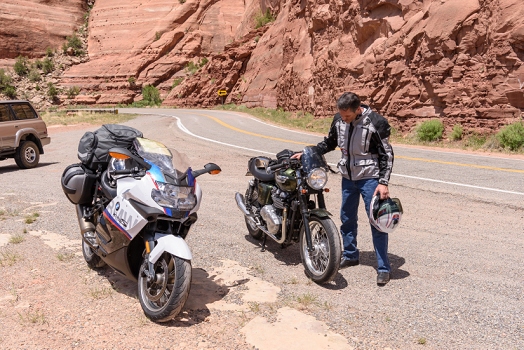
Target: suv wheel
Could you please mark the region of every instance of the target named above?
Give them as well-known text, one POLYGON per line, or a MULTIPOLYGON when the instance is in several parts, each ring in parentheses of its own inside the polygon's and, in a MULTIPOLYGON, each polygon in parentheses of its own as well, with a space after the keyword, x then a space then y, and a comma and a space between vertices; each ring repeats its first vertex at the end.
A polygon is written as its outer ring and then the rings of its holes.
POLYGON ((33 168, 37 166, 39 161, 39 150, 37 146, 34 142, 30 141, 23 141, 19 146, 16 151, 14 159, 16 163, 20 168, 25 169, 33 168))

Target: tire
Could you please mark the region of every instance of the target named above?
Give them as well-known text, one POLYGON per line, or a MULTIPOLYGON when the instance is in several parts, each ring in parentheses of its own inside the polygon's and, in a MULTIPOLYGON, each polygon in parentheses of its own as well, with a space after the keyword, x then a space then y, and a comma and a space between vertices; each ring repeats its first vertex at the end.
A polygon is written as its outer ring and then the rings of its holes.
POLYGON ((190 289, 192 276, 191 263, 189 260, 185 260, 168 253, 164 253, 154 265, 155 275, 155 281, 149 281, 144 271, 147 267, 147 262, 143 263, 140 269, 138 280, 138 297, 143 310, 146 316, 154 322, 166 322, 172 319, 180 312, 188 297, 190 289))
POLYGON ((40 155, 39 150, 37 146, 34 142, 30 141, 23 141, 16 150, 14 158, 16 163, 20 169, 24 169, 35 168, 38 164, 40 155))
POLYGON ((89 267, 93 269, 97 269, 102 267, 106 265, 106 264, 99 256, 95 254, 91 247, 82 239, 82 250, 84 258, 89 267))
POLYGON ((300 249, 301 259, 304 266, 306 275, 316 283, 320 284, 330 282, 338 272, 340 263, 342 250, 339 235, 335 225, 331 219, 327 218, 321 218, 314 216, 310 216, 309 226, 311 231, 311 236, 313 248, 311 255, 308 251, 304 225, 300 232, 300 249))
MULTIPOLYGON (((248 231, 251 237, 252 237, 257 240, 261 240, 262 239, 264 234, 262 230, 260 229, 246 217, 245 216, 245 220, 248 231)), ((250 189, 248 189, 244 198, 246 203, 245 204, 248 209, 248 210, 252 207, 251 202, 252 202, 251 198, 247 198, 248 193, 250 189)))

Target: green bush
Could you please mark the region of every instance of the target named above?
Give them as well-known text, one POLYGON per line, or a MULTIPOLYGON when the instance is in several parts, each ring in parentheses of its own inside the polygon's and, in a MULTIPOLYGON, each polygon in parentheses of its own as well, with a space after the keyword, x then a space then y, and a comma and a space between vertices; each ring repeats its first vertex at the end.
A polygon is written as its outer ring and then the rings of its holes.
POLYGON ((13 99, 17 96, 16 92, 16 88, 14 86, 8 85, 3 89, 3 93, 9 97, 9 98, 13 99))
POLYGON ((37 82, 41 80, 41 76, 39 72, 36 69, 32 69, 29 73, 28 77, 31 82, 37 82))
POLYGON ((505 148, 509 148, 511 151, 515 151, 524 146, 524 123, 521 121, 506 126, 499 131, 496 136, 500 142, 501 146, 505 148))
POLYGON ((418 126, 416 132, 417 138, 421 141, 435 141, 441 138, 444 131, 444 127, 443 123, 439 120, 430 120, 424 122, 418 126))
POLYGON ((49 82, 48 85, 48 96, 53 100, 55 100, 57 97, 59 92, 57 88, 55 87, 53 83, 49 82))
POLYGON ((180 83, 185 79, 183 78, 177 78, 175 79, 174 80, 172 85, 172 89, 179 85, 180 85, 180 83))
POLYGON ((46 74, 51 73, 55 68, 53 61, 48 58, 45 58, 42 63, 42 69, 45 75, 46 74))
POLYGON ((3 89, 11 84, 12 80, 11 76, 10 76, 6 74, 4 69, 0 69, 0 89, 3 89))
POLYGON ((46 56, 49 57, 53 57, 54 55, 54 53, 52 49, 48 47, 46 50, 46 56))
POLYGON ((74 87, 70 87, 66 92, 67 95, 69 99, 72 99, 80 93, 80 88, 76 86, 72 86, 74 87))
POLYGON ((271 13, 269 9, 268 8, 265 14, 264 14, 260 12, 255 16, 255 29, 257 29, 271 22, 275 21, 275 19, 271 13))
POLYGON ((42 69, 43 65, 43 62, 41 60, 37 59, 34 63, 34 67, 39 68, 37 69, 42 69))
POLYGON ((132 86, 134 86, 136 82, 136 78, 134 76, 130 76, 128 79, 128 83, 132 86))
POLYGON ((148 85, 142 88, 142 92, 143 100, 147 102, 151 105, 157 105, 161 104, 160 94, 158 89, 152 85, 148 85))
POLYGON ((27 57, 21 56, 19 56, 16 60, 14 67, 14 71, 20 76, 28 75, 26 74, 29 72, 29 68, 28 61, 27 57))
POLYGON ((68 48, 72 48, 73 52, 73 55, 78 56, 84 55, 84 51, 82 49, 82 41, 75 33, 71 36, 66 38, 66 43, 63 44, 62 48, 64 53, 66 53, 68 49, 68 48))
POLYGON ((463 136, 463 127, 459 124, 455 124, 449 137, 453 141, 461 140, 463 136))

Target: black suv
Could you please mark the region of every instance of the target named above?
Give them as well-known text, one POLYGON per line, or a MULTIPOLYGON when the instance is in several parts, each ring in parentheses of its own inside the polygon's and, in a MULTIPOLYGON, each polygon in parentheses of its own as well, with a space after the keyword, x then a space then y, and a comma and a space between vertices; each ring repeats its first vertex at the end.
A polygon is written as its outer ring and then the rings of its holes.
POLYGON ((36 111, 28 101, 0 101, 0 160, 4 160, 8 158, 14 158, 16 163, 20 168, 24 169, 36 167, 39 161, 40 155, 44 153, 43 146, 49 144, 51 140, 47 132, 47 128, 45 123, 40 117, 36 111))

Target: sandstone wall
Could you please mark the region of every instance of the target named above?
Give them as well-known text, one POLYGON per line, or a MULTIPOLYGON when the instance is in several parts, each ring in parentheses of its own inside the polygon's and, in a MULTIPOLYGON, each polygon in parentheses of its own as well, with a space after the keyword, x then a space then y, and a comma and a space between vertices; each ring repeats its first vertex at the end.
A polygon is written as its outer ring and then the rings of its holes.
POLYGON ((368 103, 385 115, 401 130, 407 131, 416 123, 427 118, 442 118, 450 128, 457 123, 482 131, 489 131, 518 119, 524 110, 524 2, 520 0, 317 0, 313 1, 253 0, 188 0, 183 4, 177 1, 97 0, 91 14, 89 26, 89 62, 72 67, 61 80, 64 86, 76 85, 93 94, 90 100, 94 103, 119 103, 139 99, 140 87, 146 84, 158 85, 165 99, 164 104, 186 106, 208 106, 222 102, 215 92, 220 88, 228 91, 227 102, 245 103, 249 106, 281 107, 288 110, 306 110, 320 117, 330 117, 334 112, 335 100, 344 91, 356 91, 368 103), (277 17, 274 22, 257 30, 253 29, 255 14, 268 9, 277 17), (204 56, 210 61, 193 76, 185 68, 189 62, 199 63, 204 56), (171 90, 172 83, 183 79, 182 83, 171 90))
POLYGON ((60 48, 65 41, 67 36, 71 36, 84 22, 84 18, 87 8, 87 0, 1 0, 0 5, 0 59, 14 59, 20 55, 32 58, 43 56, 48 47, 53 49, 60 48))

